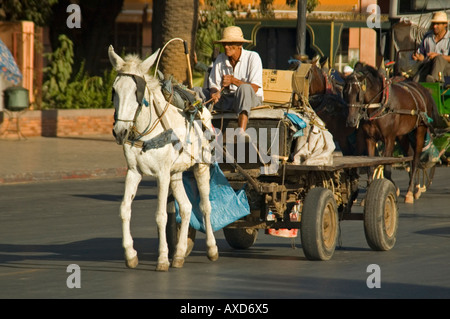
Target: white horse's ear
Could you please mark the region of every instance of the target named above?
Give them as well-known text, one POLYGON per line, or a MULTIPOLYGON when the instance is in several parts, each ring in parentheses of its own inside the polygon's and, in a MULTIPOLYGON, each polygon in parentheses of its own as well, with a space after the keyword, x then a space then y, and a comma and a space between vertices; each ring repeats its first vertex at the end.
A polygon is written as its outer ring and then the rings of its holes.
POLYGON ((110 45, 108 49, 108 53, 110 61, 113 67, 117 70, 121 69, 122 65, 124 64, 124 60, 117 54, 116 54, 112 45, 110 45))
POLYGON ((147 73, 152 66, 156 60, 160 51, 160 49, 157 49, 153 54, 141 63, 140 68, 141 70, 144 74, 147 73))

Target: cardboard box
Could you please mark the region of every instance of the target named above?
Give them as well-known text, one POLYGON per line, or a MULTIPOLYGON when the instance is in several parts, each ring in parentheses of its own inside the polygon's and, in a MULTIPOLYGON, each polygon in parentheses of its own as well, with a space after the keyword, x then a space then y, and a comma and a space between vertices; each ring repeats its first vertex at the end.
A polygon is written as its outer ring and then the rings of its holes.
POLYGON ((264 69, 263 72, 263 81, 264 99, 264 103, 269 103, 282 104, 290 102, 293 91, 292 88, 292 81, 293 71, 284 70, 264 69))

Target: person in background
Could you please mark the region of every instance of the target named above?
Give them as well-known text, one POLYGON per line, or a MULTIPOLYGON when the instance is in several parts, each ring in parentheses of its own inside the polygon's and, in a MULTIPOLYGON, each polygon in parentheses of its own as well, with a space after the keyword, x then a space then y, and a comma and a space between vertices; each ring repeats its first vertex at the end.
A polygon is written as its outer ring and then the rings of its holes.
POLYGON ((412 56, 413 60, 418 61, 422 63, 417 75, 413 79, 417 82, 421 81, 432 82, 444 81, 444 76, 450 76, 450 33, 448 29, 448 20, 446 12, 442 11, 434 13, 431 21, 433 30, 426 33, 417 51, 412 56))
POLYGON ((347 65, 346 65, 343 70, 344 77, 346 77, 353 73, 354 69, 353 71, 353 68, 347 65))

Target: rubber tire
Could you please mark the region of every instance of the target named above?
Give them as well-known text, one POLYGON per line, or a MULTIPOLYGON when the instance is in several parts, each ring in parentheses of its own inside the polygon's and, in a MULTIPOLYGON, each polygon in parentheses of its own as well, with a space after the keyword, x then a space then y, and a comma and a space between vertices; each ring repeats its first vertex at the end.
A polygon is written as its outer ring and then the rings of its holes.
MULTIPOLYGON (((176 248, 178 241, 179 236, 180 224, 176 222, 176 216, 174 199, 171 194, 168 198, 167 204, 168 218, 166 228, 166 234, 169 251, 169 258, 173 258, 176 248)), ((196 230, 189 225, 188 236, 188 244, 186 252, 185 257, 188 257, 192 251, 194 246, 196 234, 196 230)))
POLYGON ((392 182, 386 179, 377 179, 372 181, 367 190, 364 211, 364 229, 366 240, 371 249, 377 251, 386 251, 392 249, 395 245, 398 226, 398 212, 396 188, 392 182))
POLYGON ((258 229, 244 228, 223 228, 224 235, 227 242, 232 248, 237 249, 246 249, 252 246, 256 241, 258 233, 258 229))
POLYGON ((303 251, 308 260, 321 260, 323 261, 331 259, 334 253, 339 234, 337 205, 331 190, 321 187, 317 187, 309 190, 305 198, 304 205, 301 217, 301 223, 300 232, 303 251))
MULTIPOLYGON (((171 226, 169 231, 169 226, 167 229, 167 239, 169 251, 169 258, 173 258, 173 256, 175 252, 177 243, 178 243, 178 239, 180 227, 181 226, 179 223, 175 223, 175 225, 171 226)), ((187 249, 186 252, 185 257, 188 257, 192 251, 195 243, 196 231, 195 229, 189 226, 188 235, 187 249)), ((169 216, 172 214, 168 214, 169 216)))

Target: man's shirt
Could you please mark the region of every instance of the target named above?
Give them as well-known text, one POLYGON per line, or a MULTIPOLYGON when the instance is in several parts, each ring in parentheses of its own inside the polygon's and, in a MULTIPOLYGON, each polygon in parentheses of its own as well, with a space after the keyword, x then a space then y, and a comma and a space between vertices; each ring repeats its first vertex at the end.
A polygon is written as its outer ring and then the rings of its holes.
POLYGON ((447 31, 443 38, 439 42, 435 43, 435 36, 433 31, 430 31, 425 34, 421 44, 419 48, 418 47, 418 52, 426 57, 428 53, 433 52, 443 55, 450 55, 450 31, 447 31))
MULTIPOLYGON (((237 79, 241 81, 257 85, 259 88, 255 95, 259 96, 263 101, 262 66, 262 62, 258 53, 253 51, 242 49, 241 55, 236 65, 234 70, 228 58, 224 52, 220 54, 215 61, 210 74, 209 81, 209 87, 212 88, 221 89, 223 75, 232 75, 237 79)), ((231 93, 235 92, 238 87, 232 84, 229 88, 231 93)))

